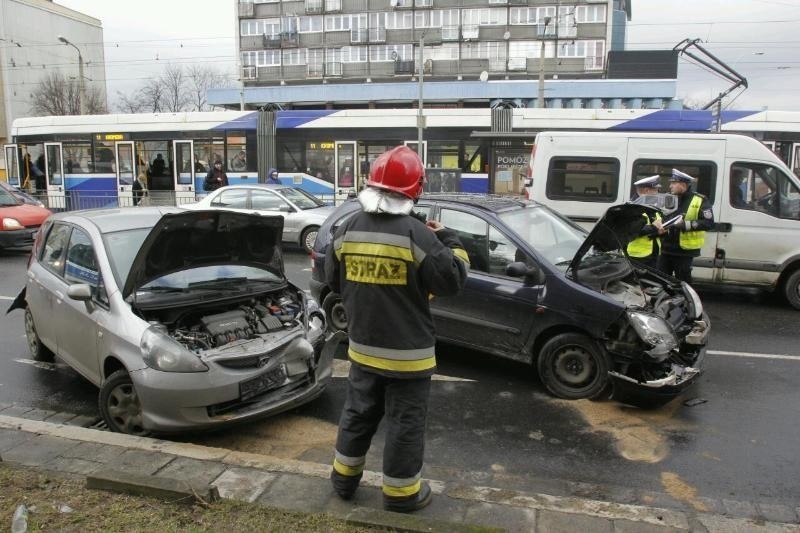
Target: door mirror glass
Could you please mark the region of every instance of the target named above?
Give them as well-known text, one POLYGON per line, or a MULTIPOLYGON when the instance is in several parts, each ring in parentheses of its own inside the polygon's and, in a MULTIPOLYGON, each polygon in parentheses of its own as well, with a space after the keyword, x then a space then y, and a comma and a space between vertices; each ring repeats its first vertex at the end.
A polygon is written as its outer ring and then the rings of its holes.
POLYGON ((293 207, 287 204, 281 204, 278 209, 278 211, 282 212, 291 213, 295 211, 293 207))
POLYGON ((529 265, 523 262, 512 262, 507 265, 505 273, 508 277, 525 278, 525 281, 531 284, 537 284, 541 283, 541 270, 536 265, 529 265))
POLYGON ((67 293, 68 297, 74 300, 81 301, 88 301, 92 299, 92 291, 91 287, 87 284, 76 284, 68 286, 67 293))

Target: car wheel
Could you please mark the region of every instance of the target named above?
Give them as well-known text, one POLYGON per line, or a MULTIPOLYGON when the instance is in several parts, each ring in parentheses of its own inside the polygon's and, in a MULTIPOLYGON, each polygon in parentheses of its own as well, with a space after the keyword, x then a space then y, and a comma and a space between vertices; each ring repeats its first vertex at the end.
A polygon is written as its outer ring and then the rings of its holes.
POLYGON ((786 278, 783 285, 784 295, 791 306, 800 311, 800 269, 794 272, 786 278))
POLYGON ((538 371, 543 384, 554 396, 565 399, 590 399, 599 396, 605 389, 609 381, 608 372, 609 368, 608 355, 586 335, 575 333, 564 333, 554 337, 545 344, 538 358, 538 371))
POLYGON ((142 408, 137 393, 127 370, 122 369, 114 372, 104 381, 101 387, 99 397, 99 408, 104 420, 112 431, 140 436, 147 436, 150 432, 143 428, 142 408))
POLYGON ((331 331, 347 331, 348 325, 348 320, 341 297, 335 293, 330 293, 324 298, 323 305, 323 309, 326 313, 328 326, 331 331))
POLYGON ((300 243, 307 253, 311 254, 316 239, 319 231, 319 226, 309 226, 303 230, 302 235, 301 233, 300 243))
POLYGON ((28 346, 32 359, 39 361, 52 362, 54 359, 54 353, 43 344, 37 334, 34 321, 29 307, 26 307, 25 311, 24 320, 26 337, 28 346))

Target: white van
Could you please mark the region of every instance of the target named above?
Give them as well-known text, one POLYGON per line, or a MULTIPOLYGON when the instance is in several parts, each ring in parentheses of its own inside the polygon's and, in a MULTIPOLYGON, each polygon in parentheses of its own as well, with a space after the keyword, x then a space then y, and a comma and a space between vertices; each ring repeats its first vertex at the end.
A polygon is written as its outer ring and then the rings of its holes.
POLYGON ((738 134, 603 132, 544 131, 537 135, 530 162, 531 183, 527 190, 529 197, 554 209, 587 227, 593 225, 610 206, 628 201, 633 191, 632 183, 640 178, 658 174, 662 176, 661 191, 668 191, 668 179, 674 167, 697 178, 695 189, 711 199, 717 228, 715 232, 708 232, 701 256, 694 261, 693 279, 698 282, 738 284, 781 290, 793 307, 800 309, 800 181, 776 155, 756 139, 738 134))

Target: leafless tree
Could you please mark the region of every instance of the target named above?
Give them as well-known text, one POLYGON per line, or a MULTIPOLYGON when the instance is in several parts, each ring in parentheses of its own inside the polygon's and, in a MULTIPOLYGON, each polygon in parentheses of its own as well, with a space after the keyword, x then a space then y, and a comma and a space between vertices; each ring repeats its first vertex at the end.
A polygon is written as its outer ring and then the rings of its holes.
MULTIPOLYGON (((45 76, 31 94, 31 112, 38 116, 63 115, 80 115, 80 93, 78 80, 67 78, 62 72, 54 71, 45 76)), ((107 112, 103 93, 96 87, 87 82, 85 108, 87 114, 103 114, 107 112)))
POLYGON ((141 111, 156 113, 166 110, 165 88, 159 78, 153 78, 146 82, 139 92, 138 98, 142 105, 141 111))
POLYGON ((115 106, 117 111, 124 113, 129 113, 133 114, 142 112, 144 110, 145 106, 141 93, 138 94, 134 93, 129 95, 121 92, 122 91, 117 91, 117 101, 115 106))
POLYGON ((166 111, 176 112, 185 111, 190 104, 190 99, 187 93, 188 79, 186 74, 182 65, 176 64, 169 64, 160 77, 160 81, 164 88, 164 102, 166 107, 166 111))
POLYGON ((221 86, 223 76, 213 67, 197 65, 192 65, 187 70, 188 88, 191 110, 196 111, 205 111, 209 109, 207 101, 207 93, 209 89, 216 88, 221 86))

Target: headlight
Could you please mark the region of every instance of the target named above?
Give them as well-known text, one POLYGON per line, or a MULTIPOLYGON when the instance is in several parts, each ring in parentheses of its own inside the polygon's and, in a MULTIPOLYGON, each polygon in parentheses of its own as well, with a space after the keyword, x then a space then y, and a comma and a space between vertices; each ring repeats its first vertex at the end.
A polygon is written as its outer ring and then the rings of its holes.
POLYGON ((631 324, 634 328, 639 336, 651 349, 646 351, 647 354, 660 361, 666 359, 671 351, 678 347, 677 339, 672 329, 664 319, 658 316, 646 313, 636 312, 629 312, 628 317, 631 324))
POLYGON ((162 332, 159 328, 151 326, 144 333, 141 338, 140 347, 145 364, 150 368, 166 372, 205 372, 209 369, 198 357, 172 338, 162 332))
POLYGON ((24 229, 24 226, 17 220, 13 218, 2 218, 2 230, 17 230, 24 229))
POLYGON ((690 301, 693 308, 693 315, 690 317, 693 319, 698 319, 702 318, 703 312, 703 306, 699 296, 693 288, 686 282, 682 282, 682 286, 685 293, 688 297, 690 301))

